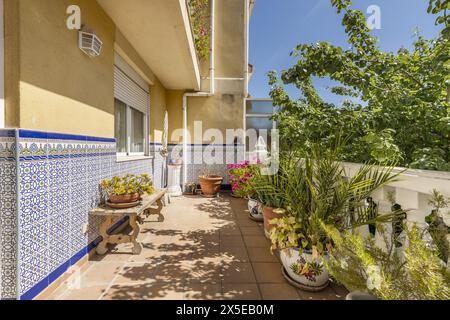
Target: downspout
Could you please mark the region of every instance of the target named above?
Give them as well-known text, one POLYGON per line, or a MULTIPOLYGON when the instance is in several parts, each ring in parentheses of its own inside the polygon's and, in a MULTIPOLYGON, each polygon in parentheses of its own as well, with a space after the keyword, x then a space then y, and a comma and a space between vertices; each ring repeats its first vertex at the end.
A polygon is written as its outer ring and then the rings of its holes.
MULTIPOLYGON (((246 108, 247 100, 249 93, 249 36, 250 28, 249 24, 250 18, 250 6, 255 0, 245 0, 244 19, 244 45, 245 49, 244 58, 244 81, 243 114, 243 133, 242 140, 245 145, 246 141, 246 129, 247 131, 246 124, 246 108)), ((243 158, 248 158, 245 154, 243 158)))
POLYGON ((209 97, 214 96, 215 92, 215 0, 211 0, 211 38, 210 43, 211 47, 210 58, 210 88, 209 92, 201 92, 185 93, 183 96, 183 155, 183 185, 187 184, 187 165, 188 159, 187 148, 188 126, 188 97, 209 97))
POLYGON ((249 93, 249 83, 248 85, 249 79, 249 36, 250 28, 249 24, 250 16, 250 5, 255 1, 253 0, 245 0, 244 21, 244 44, 245 48, 244 69, 244 102, 247 98, 249 93))

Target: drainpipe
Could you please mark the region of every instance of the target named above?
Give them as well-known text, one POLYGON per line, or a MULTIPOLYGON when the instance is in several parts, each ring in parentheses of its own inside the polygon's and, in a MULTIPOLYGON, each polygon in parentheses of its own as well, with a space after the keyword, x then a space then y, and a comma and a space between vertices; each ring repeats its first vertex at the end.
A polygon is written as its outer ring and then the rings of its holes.
POLYGON ((255 2, 253 1, 255 0, 245 0, 244 21, 244 43, 245 47, 244 76, 244 102, 246 98, 247 99, 249 92, 249 83, 248 85, 249 79, 249 36, 250 28, 249 24, 250 16, 250 5, 255 2))
POLYGON ((201 92, 185 93, 183 96, 183 160, 183 185, 187 183, 187 165, 188 159, 187 148, 188 126, 188 97, 209 97, 214 96, 215 92, 215 0, 211 0, 211 38, 210 43, 211 47, 210 58, 210 88, 209 92, 201 92))

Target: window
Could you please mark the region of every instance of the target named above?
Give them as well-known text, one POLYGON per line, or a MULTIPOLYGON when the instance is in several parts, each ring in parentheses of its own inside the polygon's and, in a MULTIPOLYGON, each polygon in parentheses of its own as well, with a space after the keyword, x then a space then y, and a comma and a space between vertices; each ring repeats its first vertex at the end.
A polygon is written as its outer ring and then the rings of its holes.
POLYGON ((146 151, 147 131, 146 117, 145 114, 129 106, 117 99, 115 99, 115 135, 118 154, 122 156, 131 155, 145 155, 146 151))
POLYGON ((142 156, 148 154, 148 136, 149 130, 148 126, 149 116, 150 100, 148 83, 122 58, 116 53, 115 57, 114 76, 115 116, 115 135, 117 147, 117 152, 119 156, 142 156))
MULTIPOLYGON (((272 100, 266 99, 256 99, 252 100, 246 100, 245 121, 245 127, 247 131, 253 129, 257 131, 257 136, 256 138, 263 137, 264 140, 269 149, 271 145, 271 130, 276 128, 276 123, 270 118, 273 116, 275 109, 272 103, 272 100)), ((246 142, 246 152, 253 152, 256 142, 254 136, 252 140, 247 133, 246 142)))

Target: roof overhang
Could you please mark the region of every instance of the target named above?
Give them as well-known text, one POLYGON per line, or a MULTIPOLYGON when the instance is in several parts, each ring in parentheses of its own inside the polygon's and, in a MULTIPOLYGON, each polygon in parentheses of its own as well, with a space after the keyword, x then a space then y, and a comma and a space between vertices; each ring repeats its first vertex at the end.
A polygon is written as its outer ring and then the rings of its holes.
POLYGON ((185 0, 97 0, 125 37, 166 88, 173 90, 200 90, 200 75, 199 64, 193 37, 187 5, 185 0))

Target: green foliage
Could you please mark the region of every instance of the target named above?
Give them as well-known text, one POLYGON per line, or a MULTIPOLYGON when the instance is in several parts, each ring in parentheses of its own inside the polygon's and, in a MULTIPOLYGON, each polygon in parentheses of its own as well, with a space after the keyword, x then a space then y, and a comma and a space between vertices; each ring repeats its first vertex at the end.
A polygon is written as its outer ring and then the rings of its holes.
MULTIPOLYGON (((450 170, 450 148, 448 143, 450 136, 449 116, 450 82, 450 40, 442 35, 430 41, 419 36, 411 51, 401 47, 396 53, 384 52, 379 49, 377 41, 366 25, 366 18, 362 12, 350 8, 352 1, 344 0, 331 0, 338 12, 343 14, 342 22, 348 37, 350 48, 346 49, 323 42, 299 45, 291 54, 298 59, 296 64, 287 70, 283 71, 280 78, 275 71, 269 72, 270 95, 275 105, 281 108, 280 113, 274 117, 280 130, 280 145, 282 150, 287 150, 299 155, 308 154, 313 143, 318 143, 324 148, 330 148, 338 135, 351 137, 341 160, 364 162, 376 160, 381 161, 400 161, 398 165, 437 170, 450 170), (313 84, 315 78, 327 78, 339 83, 330 91, 343 97, 344 101, 339 106, 323 101, 313 84), (301 91, 301 98, 297 100, 291 99, 284 89, 284 85, 294 85, 301 91)), ((442 8, 441 2, 432 1, 437 8, 442 8)))
POLYGON ((101 187, 107 194, 118 195, 124 195, 135 194, 137 193, 142 194, 146 193, 151 194, 155 191, 152 180, 149 175, 145 174, 138 176, 131 174, 129 174, 122 177, 115 176, 110 180, 103 180, 101 183, 101 187))
POLYGON ((253 178, 249 181, 250 187, 254 192, 254 198, 267 207, 276 208, 284 208, 285 206, 284 199, 280 196, 279 191, 285 188, 284 184, 284 180, 282 178, 284 174, 283 169, 285 167, 281 166, 277 173, 273 175, 268 175, 264 173, 264 168, 261 164, 254 174, 253 178))
POLYGON ((203 60, 207 59, 209 56, 211 51, 210 44, 211 39, 210 38, 211 29, 210 22, 210 17, 209 0, 189 0, 188 2, 191 24, 194 36, 195 45, 200 59, 203 60))
POLYGON ((373 237, 364 239, 359 235, 348 233, 341 234, 337 229, 332 226, 323 224, 324 229, 334 243, 333 248, 329 253, 330 257, 325 263, 328 270, 333 277, 349 289, 368 292, 383 300, 450 300, 450 278, 448 273, 444 268, 435 251, 430 250, 422 239, 417 226, 410 229, 405 228, 408 245, 404 250, 403 257, 395 247, 395 239, 388 237, 385 228, 378 228, 387 248, 377 247, 373 237))
POLYGON ((312 152, 302 160, 297 160, 282 158, 280 162, 280 169, 277 179, 279 187, 268 188, 263 191, 280 200, 284 205, 285 212, 283 218, 270 221, 275 226, 272 230, 271 237, 273 249, 277 248, 282 249, 296 247, 302 249, 312 250, 319 255, 323 254, 329 241, 321 226, 322 221, 334 225, 342 231, 376 221, 389 221, 394 218, 395 214, 382 215, 378 217, 371 216, 370 210, 365 207, 365 200, 376 190, 388 183, 395 181, 398 174, 392 174, 393 166, 382 168, 371 165, 364 165, 349 179, 340 162, 336 161, 340 148, 336 147, 333 151, 322 152, 318 147, 312 147, 312 152))
POLYGON ((373 159, 382 164, 392 161, 400 161, 402 157, 399 147, 395 144, 393 136, 395 133, 395 131, 391 129, 385 129, 380 132, 369 131, 367 135, 364 140, 368 145, 371 151, 371 155, 373 159))
POLYGON ((431 197, 428 203, 431 206, 436 210, 436 213, 439 213, 441 209, 446 208, 450 206, 450 198, 446 198, 442 193, 435 189, 434 190, 433 188, 431 197))
POLYGON ((447 11, 450 11, 450 1, 448 0, 429 0, 428 14, 429 13, 431 13, 438 16, 436 20, 436 25, 442 24, 446 26, 442 32, 443 35, 449 39, 450 39, 450 16, 447 11))

